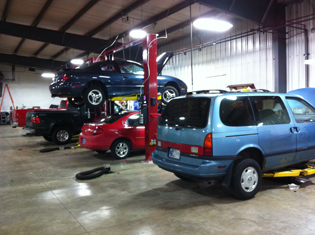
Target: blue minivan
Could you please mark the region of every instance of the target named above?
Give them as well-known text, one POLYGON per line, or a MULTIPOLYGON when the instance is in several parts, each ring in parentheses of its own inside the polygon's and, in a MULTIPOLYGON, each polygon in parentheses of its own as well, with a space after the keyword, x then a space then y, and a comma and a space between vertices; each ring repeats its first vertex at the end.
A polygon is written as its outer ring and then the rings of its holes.
POLYGON ((299 93, 285 94, 266 92, 227 92, 216 94, 211 94, 211 90, 197 93, 188 93, 182 97, 178 97, 169 102, 161 116, 158 126, 156 151, 152 154, 153 162, 163 169, 172 172, 181 179, 219 180, 224 185, 232 189, 234 196, 240 199, 251 199, 259 190, 262 179, 262 172, 266 172, 292 165, 305 162, 315 158, 315 109, 309 102, 302 98, 303 88, 299 93))

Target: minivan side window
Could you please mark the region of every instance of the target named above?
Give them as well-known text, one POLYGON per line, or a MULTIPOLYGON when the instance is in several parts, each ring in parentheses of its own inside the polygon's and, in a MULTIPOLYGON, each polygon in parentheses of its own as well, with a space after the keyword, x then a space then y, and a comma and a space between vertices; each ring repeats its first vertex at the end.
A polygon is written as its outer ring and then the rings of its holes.
POLYGON ((286 98, 288 102, 292 112, 294 116, 294 118, 297 123, 304 123, 311 122, 315 122, 315 109, 310 105, 306 102, 301 99, 297 98, 288 98, 289 97, 286 98))
POLYGON ((227 126, 245 126, 256 125, 253 115, 251 107, 249 101, 247 97, 241 97, 231 96, 226 98, 221 101, 220 110, 220 117, 223 124, 227 126))
POLYGON ((257 96, 255 97, 250 97, 250 98, 257 123, 257 125, 269 125, 286 124, 290 123, 290 119, 287 111, 283 102, 281 98, 277 96, 257 96))

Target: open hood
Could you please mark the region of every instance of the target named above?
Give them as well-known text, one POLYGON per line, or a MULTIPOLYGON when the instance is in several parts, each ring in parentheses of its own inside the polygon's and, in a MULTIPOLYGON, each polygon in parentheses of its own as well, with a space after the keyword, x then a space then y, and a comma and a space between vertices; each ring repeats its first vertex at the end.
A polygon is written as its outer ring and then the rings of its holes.
POLYGON ((315 107, 315 88, 312 88, 308 87, 310 88, 303 88, 291 91, 286 94, 291 95, 298 95, 305 99, 307 101, 314 107, 315 107))
POLYGON ((157 65, 157 74, 160 75, 162 70, 166 64, 173 56, 174 55, 173 52, 165 52, 163 53, 157 57, 157 61, 156 59, 157 65))

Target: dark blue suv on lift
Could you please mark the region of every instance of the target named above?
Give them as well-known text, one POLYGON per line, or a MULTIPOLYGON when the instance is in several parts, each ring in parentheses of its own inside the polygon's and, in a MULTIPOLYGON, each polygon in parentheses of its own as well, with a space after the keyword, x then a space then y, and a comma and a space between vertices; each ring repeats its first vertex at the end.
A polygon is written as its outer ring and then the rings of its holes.
POLYGON ((219 180, 224 185, 230 187, 237 198, 244 199, 252 198, 259 190, 262 179, 262 173, 308 161, 315 158, 315 108, 310 104, 315 104, 314 87, 311 91, 302 89, 288 94, 254 92, 211 94, 207 93, 197 94, 188 93, 185 97, 178 97, 170 101, 160 118, 157 131, 157 144, 156 151, 152 153, 153 162, 162 168, 173 173, 181 179, 219 180))
MULTIPOLYGON (((125 96, 137 94, 143 86, 143 80, 144 74, 142 64, 128 60, 116 59, 112 60, 102 61, 90 64, 85 64, 76 69, 66 71, 62 71, 54 78, 52 83, 49 87, 52 97, 67 97, 70 103, 75 106, 81 106, 85 103, 88 107, 93 108, 99 107, 108 99, 119 96, 125 96)), ((173 56, 173 52, 166 52, 157 58, 157 69, 158 73, 157 80, 157 87, 163 102, 167 103, 172 99, 177 96, 186 94, 187 90, 186 84, 182 81, 174 77, 159 75, 167 62, 173 56)))

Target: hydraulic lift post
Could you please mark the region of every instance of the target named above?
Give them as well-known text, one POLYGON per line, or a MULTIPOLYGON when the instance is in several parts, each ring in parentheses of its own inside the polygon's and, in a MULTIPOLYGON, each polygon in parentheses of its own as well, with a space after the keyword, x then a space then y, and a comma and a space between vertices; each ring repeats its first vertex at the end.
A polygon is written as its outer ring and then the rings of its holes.
POLYGON ((156 139, 158 119, 157 100, 157 65, 156 61, 157 57, 157 46, 156 35, 152 34, 148 34, 143 40, 142 46, 143 48, 143 59, 144 81, 144 94, 146 97, 148 109, 148 121, 145 125, 145 162, 152 162, 152 154, 155 150, 156 144, 156 139))

